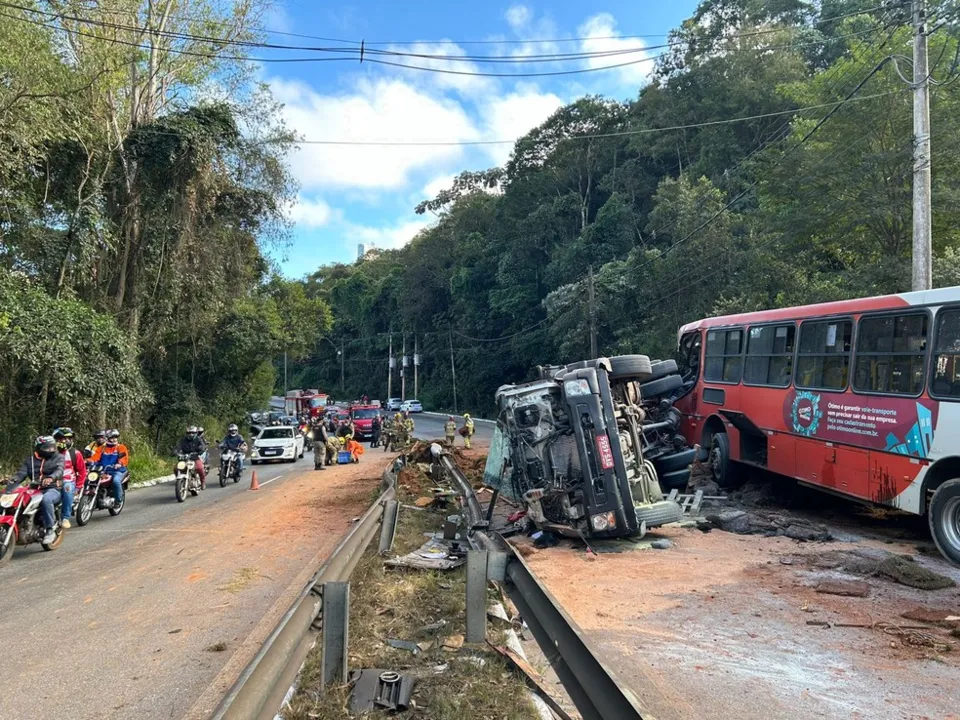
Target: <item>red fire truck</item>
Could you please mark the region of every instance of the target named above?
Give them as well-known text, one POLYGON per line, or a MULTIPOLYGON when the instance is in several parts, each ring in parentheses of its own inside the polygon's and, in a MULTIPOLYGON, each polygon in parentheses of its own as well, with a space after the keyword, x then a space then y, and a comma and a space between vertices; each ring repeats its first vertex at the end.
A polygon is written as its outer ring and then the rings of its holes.
POLYGON ((329 402, 329 396, 318 389, 310 389, 302 390, 288 390, 285 397, 284 407, 286 414, 298 417, 304 414, 314 417, 323 415, 329 402))

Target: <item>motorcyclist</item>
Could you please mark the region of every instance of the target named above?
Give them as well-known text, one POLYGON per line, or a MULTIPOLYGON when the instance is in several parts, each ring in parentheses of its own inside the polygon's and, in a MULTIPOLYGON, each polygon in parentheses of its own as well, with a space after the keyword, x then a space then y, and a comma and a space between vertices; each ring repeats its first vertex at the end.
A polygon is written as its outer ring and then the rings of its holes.
POLYGON ((242 474, 244 467, 244 459, 247 448, 247 443, 240 433, 237 424, 230 424, 227 433, 220 446, 220 451, 229 450, 238 452, 238 474, 242 474))
POLYGON ((126 446, 119 442, 120 434, 117 429, 106 430, 105 444, 95 449, 89 459, 91 465, 97 464, 102 465, 105 473, 111 478, 114 500, 116 505, 120 505, 123 501, 123 480, 128 471, 129 454, 126 446))
POLYGON ((56 441, 58 450, 64 460, 63 489, 62 526, 69 530, 75 493, 82 492, 85 482, 87 473, 85 460, 82 454, 73 448, 75 434, 70 427, 61 427, 54 431, 53 436, 56 441))
POLYGON ((185 435, 179 441, 175 449, 174 454, 179 455, 196 456, 195 465, 195 469, 200 479, 201 485, 201 490, 205 489, 205 485, 206 471, 203 459, 207 449, 206 442, 200 434, 197 426, 192 425, 187 427, 185 435))
POLYGON ((35 439, 33 453, 26 459, 20 468, 7 483, 6 492, 11 492, 26 479, 32 484, 39 485, 42 490, 40 520, 45 532, 42 542, 48 545, 56 540, 54 505, 62 500, 61 491, 63 476, 63 457, 57 450, 55 439, 51 436, 39 436, 35 439))
POLYGON ((209 470, 209 463, 208 450, 209 446, 206 440, 205 435, 205 429, 201 426, 197 426, 197 432, 198 436, 203 440, 205 449, 202 454, 202 459, 206 470, 209 470))
POLYGON ((102 429, 94 432, 93 437, 93 441, 86 446, 85 449, 84 455, 89 458, 96 449, 102 447, 106 441, 106 429, 102 429))
POLYGON ((474 435, 475 429, 474 422, 468 412, 463 415, 464 423, 464 427, 466 431, 464 438, 464 442, 465 448, 470 449, 471 447, 472 436, 474 435))

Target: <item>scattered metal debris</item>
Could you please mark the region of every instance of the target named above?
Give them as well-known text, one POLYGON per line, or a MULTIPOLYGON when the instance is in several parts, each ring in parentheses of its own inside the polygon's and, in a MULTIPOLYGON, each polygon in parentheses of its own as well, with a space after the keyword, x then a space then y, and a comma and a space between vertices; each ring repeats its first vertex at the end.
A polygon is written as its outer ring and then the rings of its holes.
POLYGON ((349 701, 349 711, 353 714, 368 712, 378 708, 390 710, 406 710, 410 703, 415 682, 412 676, 385 669, 364 669, 351 673, 352 690, 349 701))

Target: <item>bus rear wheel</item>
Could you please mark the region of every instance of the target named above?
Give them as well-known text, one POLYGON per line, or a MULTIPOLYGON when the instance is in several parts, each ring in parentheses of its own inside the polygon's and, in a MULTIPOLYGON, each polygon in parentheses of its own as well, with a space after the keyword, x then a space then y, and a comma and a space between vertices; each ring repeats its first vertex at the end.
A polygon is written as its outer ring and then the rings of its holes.
POLYGON ((708 458, 709 465, 713 479, 720 488, 729 489, 737 485, 731 465, 729 438, 725 432, 717 432, 712 435, 710 450, 708 458))
POLYGON ((955 565, 960 566, 960 479, 954 479, 944 483, 935 492, 928 507, 928 520, 932 536, 938 549, 945 558, 955 565))

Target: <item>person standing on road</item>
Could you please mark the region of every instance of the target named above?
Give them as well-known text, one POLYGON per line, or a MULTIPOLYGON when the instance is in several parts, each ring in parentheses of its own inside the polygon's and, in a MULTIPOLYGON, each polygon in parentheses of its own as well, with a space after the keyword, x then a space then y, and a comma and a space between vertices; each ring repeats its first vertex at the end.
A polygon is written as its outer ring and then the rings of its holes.
POLYGON ((55 504, 61 501, 61 490, 63 478, 63 457, 57 450, 55 439, 51 436, 38 436, 34 442, 34 450, 7 484, 6 490, 7 494, 27 479, 31 484, 39 485, 42 490, 42 496, 40 510, 40 521, 45 531, 42 541, 45 545, 51 543, 56 539, 55 524, 55 504))
POLYGON ((374 448, 379 445, 382 428, 382 422, 380 414, 378 412, 371 421, 371 436, 370 447, 374 448))
POLYGON ((468 412, 463 415, 464 423, 464 430, 466 431, 464 435, 464 442, 465 448, 470 449, 472 437, 475 431, 474 422, 468 412))
POLYGON ((454 417, 450 415, 444 426, 444 432, 446 443, 452 448, 455 444, 455 438, 457 429, 454 417))
POLYGON ((405 433, 404 444, 408 443, 412 440, 415 429, 415 423, 411 415, 410 411, 404 411, 404 431, 405 433))
POLYGON ((62 509, 62 524, 65 529, 69 529, 71 525, 70 521, 75 493, 82 493, 86 478, 86 464, 82 454, 73 448, 74 440, 74 432, 68 427, 55 429, 53 436, 57 443, 57 448, 64 461, 62 509))
POLYGON ((322 420, 318 418, 313 424, 312 428, 313 438, 313 444, 314 466, 315 470, 324 470, 327 463, 328 451, 328 442, 329 438, 326 426, 322 420))

